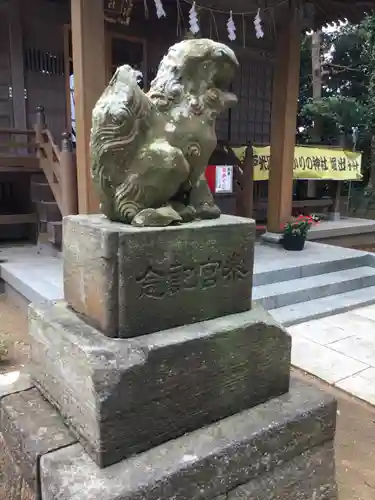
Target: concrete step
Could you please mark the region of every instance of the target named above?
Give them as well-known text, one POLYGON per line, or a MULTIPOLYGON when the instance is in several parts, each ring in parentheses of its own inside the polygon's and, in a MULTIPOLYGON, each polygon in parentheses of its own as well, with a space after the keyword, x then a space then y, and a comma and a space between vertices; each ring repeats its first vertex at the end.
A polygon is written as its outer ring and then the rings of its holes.
POLYGON ((375 267, 364 266, 355 268, 338 271, 325 274, 307 277, 276 283, 254 287, 253 292, 253 300, 261 304, 265 309, 270 310, 296 304, 307 301, 344 293, 361 288, 375 286, 375 267))
POLYGON ((253 284, 255 286, 272 285, 293 280, 336 272, 367 266, 375 266, 375 260, 374 255, 363 252, 350 250, 346 252, 342 256, 333 257, 330 253, 325 260, 324 257, 323 247, 322 254, 322 259, 317 262, 307 262, 304 264, 299 264, 299 255, 294 256, 297 257, 287 265, 284 264, 283 267, 275 268, 276 262, 270 261, 265 270, 263 265, 259 271, 255 265, 255 270, 253 284))
POLYGON ((46 255, 31 257, 10 262, 5 262, 0 264, 0 278, 5 282, 6 286, 10 287, 20 295, 28 302, 35 302, 35 303, 48 301, 63 300, 62 259, 50 256, 45 252, 46 255))
POLYGON ((48 238, 48 242, 53 245, 53 247, 61 251, 62 245, 62 221, 58 221, 60 222, 48 222, 47 225, 48 238))
POLYGON ((271 310, 270 312, 275 319, 285 327, 291 326, 315 319, 326 317, 342 313, 369 305, 375 304, 375 286, 371 286, 363 289, 358 289, 343 293, 308 301, 271 310))
POLYGON ((57 204, 55 201, 40 201, 35 204, 38 215, 39 220, 42 222, 52 222, 61 221, 62 219, 61 213, 57 204))

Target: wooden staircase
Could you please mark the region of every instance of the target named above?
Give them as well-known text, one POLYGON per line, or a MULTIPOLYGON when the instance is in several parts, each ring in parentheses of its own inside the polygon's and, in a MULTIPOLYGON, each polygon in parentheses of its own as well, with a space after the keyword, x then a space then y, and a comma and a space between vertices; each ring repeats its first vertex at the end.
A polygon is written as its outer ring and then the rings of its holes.
POLYGON ((38 222, 36 210, 30 198, 30 178, 40 170, 35 153, 35 134, 33 130, 26 130, 7 128, 0 128, 0 241, 27 241, 36 242, 38 230, 38 222))
POLYGON ((63 133, 61 146, 57 145, 47 127, 43 107, 38 107, 34 129, 30 130, 6 129, 0 129, 0 240, 27 240, 33 242, 45 243, 50 242, 54 247, 61 248, 62 238, 62 216, 78 214, 76 167, 76 161, 69 133, 63 133))
POLYGON ((56 144, 47 126, 43 107, 37 107, 37 118, 35 126, 36 146, 37 155, 41 169, 44 174, 43 178, 35 179, 34 186, 34 194, 38 193, 39 201, 33 200, 37 203, 40 225, 41 223, 40 241, 46 240, 56 248, 61 249, 62 241, 62 217, 78 213, 77 181, 76 174, 76 158, 69 133, 63 133, 61 147, 56 144))
POLYGON ((44 173, 32 175, 31 184, 31 198, 36 208, 39 224, 39 243, 50 243, 54 247, 58 249, 61 247, 62 239, 62 218, 60 210, 55 200, 53 193, 45 176, 44 173), (51 229, 57 226, 57 231, 51 229))

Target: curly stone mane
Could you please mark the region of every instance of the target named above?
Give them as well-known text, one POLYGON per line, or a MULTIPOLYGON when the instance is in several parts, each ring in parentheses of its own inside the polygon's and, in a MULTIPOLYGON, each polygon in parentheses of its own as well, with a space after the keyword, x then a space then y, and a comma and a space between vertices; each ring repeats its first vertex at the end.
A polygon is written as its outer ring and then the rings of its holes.
POLYGON ((201 40, 186 40, 176 44, 171 47, 160 63, 156 77, 151 83, 150 89, 148 95, 158 109, 165 111, 173 105, 180 102, 189 94, 189 100, 194 100, 194 97, 199 96, 204 97, 208 90, 211 95, 216 91, 216 86, 215 77, 219 70, 218 63, 222 64, 224 55, 233 60, 233 55, 227 46, 205 39, 201 40), (192 75, 198 76, 200 78, 192 78, 192 75))

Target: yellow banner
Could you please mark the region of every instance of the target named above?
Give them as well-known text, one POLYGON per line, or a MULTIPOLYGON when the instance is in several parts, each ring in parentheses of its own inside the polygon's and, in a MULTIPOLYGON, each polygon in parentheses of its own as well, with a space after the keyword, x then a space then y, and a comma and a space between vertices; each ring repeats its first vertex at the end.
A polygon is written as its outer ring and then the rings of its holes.
MULTIPOLYGON (((293 179, 307 179, 346 180, 362 180, 361 172, 362 158, 361 153, 325 147, 296 146, 295 150, 293 179)), ((254 181, 268 180, 269 174, 270 146, 264 147, 253 147, 254 155, 254 181)), ((242 162, 245 154, 246 147, 232 149, 237 156, 242 162)))

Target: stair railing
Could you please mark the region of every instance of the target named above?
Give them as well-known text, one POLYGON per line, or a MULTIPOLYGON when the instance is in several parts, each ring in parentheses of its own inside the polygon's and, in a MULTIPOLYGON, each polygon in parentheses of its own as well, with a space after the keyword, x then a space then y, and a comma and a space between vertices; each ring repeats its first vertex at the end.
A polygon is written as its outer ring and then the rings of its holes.
POLYGON ((36 139, 36 151, 40 166, 49 184, 61 213, 63 217, 69 215, 74 215, 78 214, 78 196, 77 183, 76 156, 74 152, 70 133, 64 132, 62 136, 61 148, 56 144, 50 131, 47 126, 44 110, 43 106, 38 106, 36 114, 36 122, 34 127, 36 139))

